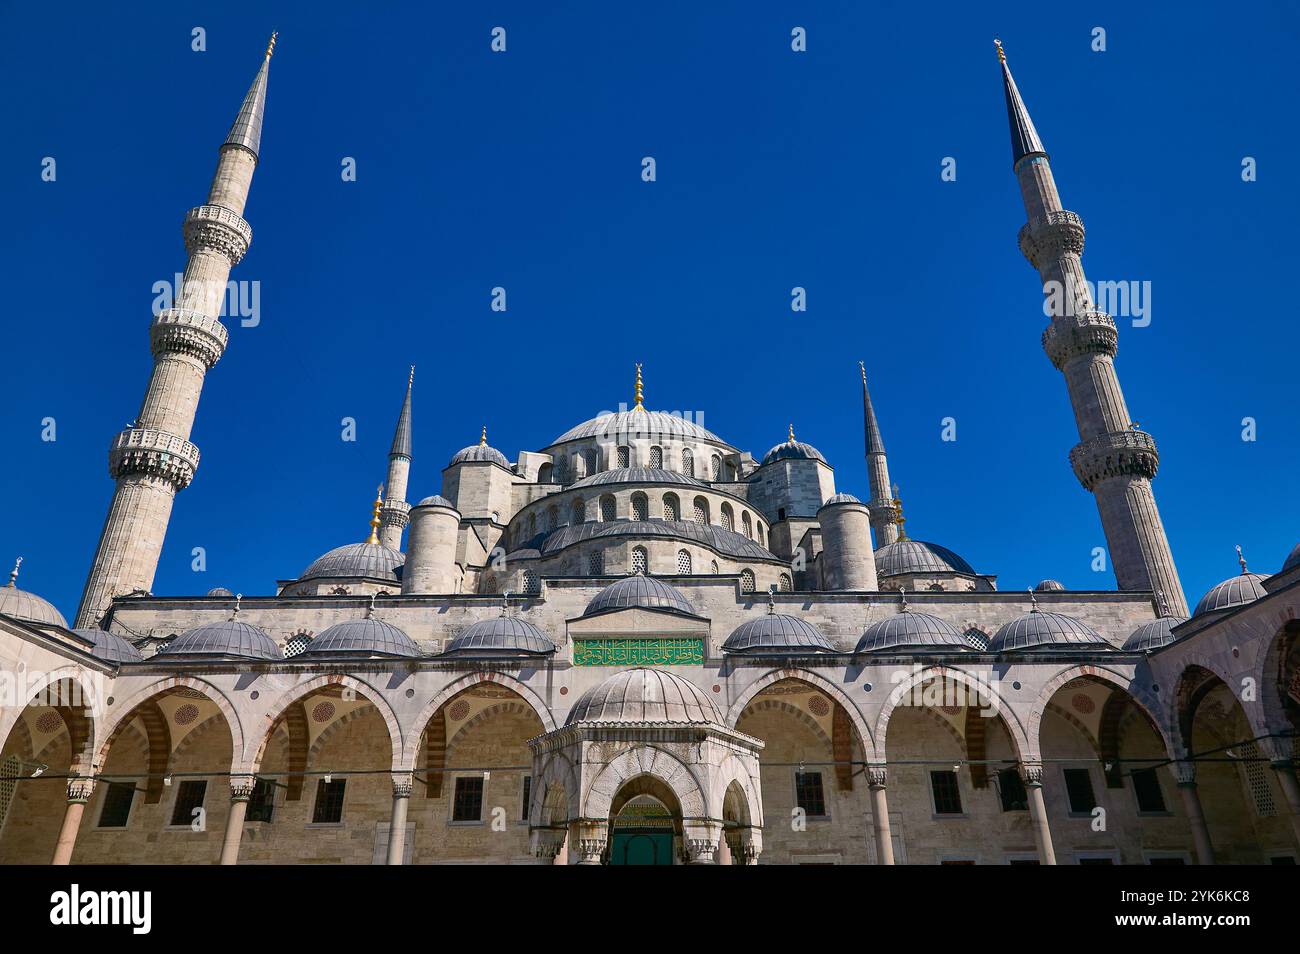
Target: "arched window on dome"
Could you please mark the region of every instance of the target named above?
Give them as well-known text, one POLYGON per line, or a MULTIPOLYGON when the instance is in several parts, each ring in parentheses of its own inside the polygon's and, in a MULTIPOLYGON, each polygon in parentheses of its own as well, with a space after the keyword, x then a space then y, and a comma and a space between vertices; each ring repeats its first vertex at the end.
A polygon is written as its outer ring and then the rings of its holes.
POLYGON ((585 509, 583 500, 579 499, 573 501, 571 509, 571 525, 576 526, 583 524, 585 521, 585 509))
POLYGON ((665 495, 663 499, 663 505, 664 519, 670 521, 676 521, 680 520, 680 506, 679 501, 676 495, 671 493, 665 495))
POLYGON ((626 468, 630 467, 630 448, 627 446, 618 446, 616 450, 616 464, 617 468, 626 468))
POLYGON ((746 568, 741 571, 740 578, 740 587, 742 593, 753 593, 755 590, 755 576, 751 569, 746 568))
POLYGON ((616 520, 616 507, 615 498, 611 495, 605 495, 600 498, 600 506, 601 520, 604 522, 612 522, 616 520))
POLYGON ((648 498, 644 493, 639 492, 632 494, 631 501, 631 510, 632 520, 637 521, 645 521, 649 519, 648 512, 648 498))
POLYGON ((589 553, 587 564, 589 575, 596 576, 603 575, 604 571, 603 551, 597 550, 589 553))
POLYGON ((598 454, 597 449, 588 449, 585 453, 585 467, 588 477, 595 474, 599 471, 598 458, 598 454))
POLYGON ((703 497, 696 497, 693 503, 693 516, 694 520, 697 524, 706 525, 709 523, 709 508, 708 501, 703 497))
POLYGON ((646 549, 641 546, 635 546, 631 552, 631 572, 634 574, 644 574, 648 573, 648 555, 646 549))
POLYGON ((734 518, 732 509, 730 504, 725 503, 721 506, 720 513, 720 525, 725 530, 732 531, 734 528, 734 518))
POLYGON ((711 473, 713 481, 720 481, 722 476, 722 460, 720 456, 715 454, 711 458, 711 473))
POLYGON ((778 590, 781 592, 791 592, 793 588, 791 577, 785 573, 781 573, 779 579, 778 590))
POLYGON ((751 518, 748 512, 742 512, 742 534, 748 539, 753 540, 753 528, 751 518))
POLYGON ((523 590, 526 595, 536 595, 540 594, 541 588, 540 578, 536 572, 530 569, 524 571, 522 580, 523 584, 523 590))
POLYGON ((692 572, 692 560, 690 552, 684 549, 678 551, 677 558, 677 569, 679 575, 690 575, 692 572))
POLYGON ((766 536, 764 526, 760 521, 757 526, 758 538, 759 545, 766 548, 766 536))
POLYGON ((649 463, 649 468, 660 469, 663 467, 663 450, 661 446, 655 445, 650 448, 649 463))
POLYGON ((553 482, 553 465, 549 462, 541 465, 538 474, 538 483, 549 483, 553 482))
POLYGON ((694 459, 692 451, 688 446, 682 449, 682 473, 686 476, 694 478, 695 474, 694 459))
POLYGON ((557 529, 559 525, 559 511, 557 505, 551 505, 547 511, 547 525, 546 530, 551 531, 557 529))

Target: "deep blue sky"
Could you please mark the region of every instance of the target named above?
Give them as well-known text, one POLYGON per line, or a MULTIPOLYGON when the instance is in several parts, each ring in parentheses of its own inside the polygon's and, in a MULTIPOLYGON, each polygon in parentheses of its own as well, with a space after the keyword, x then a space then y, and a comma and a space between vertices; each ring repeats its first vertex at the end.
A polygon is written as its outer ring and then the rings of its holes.
POLYGON ((864 359, 913 536, 949 545, 1011 590, 1052 575, 1073 588, 1113 588, 1113 575, 1090 572, 1091 548, 1105 543, 1094 503, 1073 478, 1065 456, 1077 438, 1063 380, 1041 351, 1041 294, 1015 243, 1022 222, 992 36, 999 35, 1052 159, 1065 204, 1087 221, 1089 278, 1153 282, 1151 327, 1120 321, 1119 373, 1134 417, 1158 439, 1163 461, 1155 489, 1190 601, 1236 569, 1232 545, 1243 544, 1254 570, 1275 571, 1300 532, 1295 391, 1294 227, 1297 202, 1294 52, 1300 19, 1287 3, 1145 12, 1128 3, 944 10, 931 4, 930 3, 356 4, 232 3, 102 6, 76 13, 42 4, 6 4, 0 16, 6 145, 0 156, 7 225, 0 233, 5 290, 0 557, 26 556, 22 582, 73 615, 112 491, 105 464, 109 438, 135 417, 148 377, 151 286, 184 268, 181 216, 204 200, 220 145, 274 28, 279 30, 260 162, 246 214, 256 239, 234 278, 261 281, 261 326, 232 329, 228 352, 207 380, 193 437, 204 457, 195 483, 179 495, 154 591, 188 595, 218 585, 264 595, 328 548, 363 538, 410 363, 417 366, 412 498, 438 491, 446 460, 487 422, 492 443, 512 457, 631 397, 633 361, 644 361, 649 406, 702 413, 705 425, 758 456, 783 438, 789 421, 835 465, 838 488, 866 496, 857 361, 864 359), (508 313, 489 311, 490 288, 508 288, 508 313), (808 288, 808 313, 789 310, 792 286, 808 288), (1258 158, 1259 182, 1240 181, 1242 156, 1258 158), (507 28, 508 52, 489 52, 489 30, 507 28), (789 32, 806 26, 810 51, 791 53, 789 32), (207 548, 208 573, 190 572, 191 547, 207 548), (358 419, 358 442, 340 441, 341 417, 358 419), (357 158, 359 181, 341 182, 341 157, 357 158), (641 182, 640 159, 657 158, 658 182, 641 182), (958 419, 958 441, 940 441, 942 417, 958 419), (191 52, 191 27, 206 28, 208 52, 191 52), (1242 417, 1258 419, 1258 441, 1240 440, 1242 417), (1090 51, 1092 27, 1107 29, 1107 52, 1090 51), (43 156, 57 159, 57 182, 40 181, 43 156), (957 182, 940 181, 944 156, 957 158, 957 182), (57 419, 58 441, 40 441, 45 416, 57 419))

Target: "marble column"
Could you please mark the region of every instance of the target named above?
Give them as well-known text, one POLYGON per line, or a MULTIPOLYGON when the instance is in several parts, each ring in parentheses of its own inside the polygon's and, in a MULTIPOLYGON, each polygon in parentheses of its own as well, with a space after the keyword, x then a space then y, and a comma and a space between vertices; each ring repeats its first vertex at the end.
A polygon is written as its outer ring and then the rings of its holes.
POLYGON ((1294 762, 1289 758, 1280 758, 1272 760, 1271 765, 1276 775, 1289 809, 1292 827, 1298 845, 1300 845, 1300 782, 1298 782, 1294 762))
POLYGON ((70 865, 85 806, 93 794, 95 783, 94 779, 83 777, 72 777, 67 781, 67 805, 52 860, 52 865, 70 865))
POLYGON ((387 865, 404 865, 405 842, 409 801, 413 786, 413 777, 411 773, 395 773, 392 775, 393 797, 386 860, 387 865))
POLYGON ((252 776, 230 776, 231 802, 225 830, 219 864, 224 865, 237 865, 247 808, 256 784, 256 778, 252 776))
POLYGON ((889 820, 889 812, 886 792, 887 770, 884 765, 868 767, 868 778, 873 820, 877 864, 891 865, 895 864, 889 820))
POLYGON ((1021 763, 1019 771, 1026 789, 1032 827, 1040 865, 1053 865, 1057 864, 1042 790, 1043 780, 1043 770, 1040 764, 1021 763))
POLYGON ((1213 848, 1198 792, 1196 780, 1196 767, 1192 761, 1175 762, 1174 770, 1191 830, 1198 864, 1203 865, 1214 865, 1213 848))

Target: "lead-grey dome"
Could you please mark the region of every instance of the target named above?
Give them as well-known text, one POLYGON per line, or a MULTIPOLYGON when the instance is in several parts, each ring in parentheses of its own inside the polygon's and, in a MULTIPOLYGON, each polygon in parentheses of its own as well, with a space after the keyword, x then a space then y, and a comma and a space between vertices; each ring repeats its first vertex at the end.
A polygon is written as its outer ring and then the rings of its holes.
POLYGON ((355 543, 339 547, 327 552, 308 566, 300 576, 301 580, 316 578, 367 578, 398 582, 396 569, 404 563, 404 555, 399 551, 379 544, 355 543))
POLYGON ((97 629, 74 629, 74 633, 92 642, 90 653, 103 661, 117 663, 139 661, 144 657, 129 641, 116 634, 97 629))
MULTIPOLYGON (((592 539, 629 537, 634 538, 659 537, 695 542, 728 556, 743 560, 778 560, 776 556, 742 534, 712 524, 706 525, 688 521, 649 520, 645 521, 590 522, 565 527, 546 535, 539 545, 537 537, 525 542, 525 548, 537 550, 541 555, 549 556, 569 546, 592 539)), ((511 559, 518 559, 525 552, 521 549, 510 553, 511 559)))
POLYGON ((260 659, 282 659, 282 653, 273 640, 261 629, 253 625, 236 620, 228 620, 202 625, 181 634, 158 650, 159 655, 221 656, 260 659))
POLYGON ((420 500, 417 506, 423 507, 426 506, 437 506, 447 508, 452 510, 456 510, 455 505, 446 498, 438 494, 434 494, 420 500))
POLYGON ((1028 650, 1077 649, 1082 647, 1103 648, 1113 648, 1104 638, 1078 619, 1063 614, 1039 611, 1035 609, 1018 617, 999 628, 989 642, 988 651, 994 653, 1028 650))
POLYGON ((1283 564, 1281 572, 1287 571, 1297 566, 1300 566, 1300 543, 1298 543, 1290 552, 1283 564))
POLYGON ((904 611, 874 623, 865 630, 855 649, 859 653, 889 650, 935 649, 957 651, 971 651, 977 647, 946 621, 924 613, 904 611))
POLYGON ((396 657, 413 657, 421 655, 419 647, 402 629, 373 617, 342 622, 329 627, 313 638, 300 655, 330 655, 339 654, 396 657))
POLYGON ((760 466, 781 460, 808 459, 827 463, 825 458, 817 448, 805 442, 791 439, 772 447, 763 458, 760 466))
POLYGON ((485 443, 480 443, 463 448, 454 454, 448 466, 452 466, 467 462, 489 462, 510 470, 510 462, 502 452, 485 443))
POLYGON ((816 627, 797 617, 781 614, 769 613, 756 619, 747 621, 736 628, 722 645, 723 652, 735 653, 775 651, 811 652, 826 651, 834 652, 835 646, 816 627))
POLYGON ((721 723, 721 716, 717 708, 704 692, 683 678, 662 670, 647 668, 633 668, 619 672, 583 693, 568 714, 565 724, 648 722, 674 724, 690 724, 721 723))
POLYGON ((67 621, 55 606, 40 596, 18 588, 12 582, 0 588, 0 614, 6 615, 23 622, 44 626, 52 625, 67 629, 67 621))
POLYGON ((852 494, 846 493, 837 493, 825 501, 822 507, 841 504, 862 504, 861 500, 852 494))
POLYGON ((462 654, 524 654, 541 655, 555 652, 556 647, 552 640, 536 626, 526 621, 513 617, 500 617, 473 623, 452 640, 441 655, 462 654))
POLYGON ((965 560, 951 550, 933 543, 911 540, 901 540, 883 546, 875 551, 875 556, 878 576, 884 577, 909 573, 952 572, 974 575, 975 571, 965 560))
POLYGON ((1175 616, 1165 616, 1148 622, 1140 626, 1130 635, 1122 646, 1123 650, 1131 652, 1142 652, 1158 648, 1173 641, 1172 628, 1186 621, 1187 617, 1175 616))
POLYGON ((698 439, 726 445, 722 439, 698 424, 681 416, 659 411, 650 411, 643 408, 634 408, 628 411, 606 413, 577 425, 555 439, 551 444, 558 445, 568 441, 598 437, 621 438, 635 437, 656 438, 669 437, 698 439))
POLYGON ((569 489, 575 489, 594 486, 630 483, 677 484, 698 487, 708 487, 705 483, 689 476, 660 468, 616 468, 586 477, 573 483, 569 489))
POLYGON ((589 603, 583 615, 591 616, 604 612, 627 608, 638 608, 697 616, 696 610, 677 589, 659 580, 642 575, 633 575, 617 581, 601 590, 589 603))
POLYGON ((1044 579, 1034 586, 1034 592, 1044 592, 1063 591, 1067 588, 1061 583, 1053 579, 1044 579))
POLYGON ((206 596, 210 598, 233 598, 235 594, 229 589, 225 587, 218 586, 211 589, 207 592, 206 596))
POLYGON ((1242 605, 1267 595, 1267 591, 1262 585, 1265 578, 1258 574, 1244 572, 1217 585, 1207 592, 1198 603, 1193 612, 1193 617, 1242 605))

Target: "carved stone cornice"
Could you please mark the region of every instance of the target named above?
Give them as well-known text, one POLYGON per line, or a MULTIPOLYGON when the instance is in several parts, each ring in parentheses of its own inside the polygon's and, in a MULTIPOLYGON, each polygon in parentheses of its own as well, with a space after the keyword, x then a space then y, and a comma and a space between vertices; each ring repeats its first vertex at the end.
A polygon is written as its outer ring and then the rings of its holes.
POLYGON ((150 327, 151 349, 155 357, 172 353, 186 354, 198 359, 210 370, 224 353, 228 340, 228 331, 218 319, 192 310, 173 308, 159 313, 154 319, 150 327))
POLYGON ((1042 272, 1044 266, 1066 254, 1081 255, 1084 249, 1085 230, 1081 219, 1076 213, 1064 210, 1047 212, 1043 218, 1030 221, 1021 228, 1018 238, 1021 251, 1034 267, 1042 272))
POLYGON ((1114 319, 1104 312, 1090 311, 1081 314, 1055 317, 1042 334, 1042 346, 1055 367, 1061 371, 1072 358, 1089 354, 1102 354, 1113 358, 1116 354, 1118 337, 1114 319))
POLYGON ((186 247, 191 255, 198 251, 217 251, 227 256, 233 266, 241 260, 251 244, 252 236, 251 226, 240 216, 230 210, 220 206, 205 205, 191 209, 187 214, 183 224, 183 234, 186 247))
POLYGON ((1080 443, 1071 450, 1069 457, 1076 476, 1084 488, 1090 492, 1104 479, 1121 476, 1133 476, 1152 479, 1158 471, 1159 457, 1154 439, 1147 433, 1135 430, 1106 433, 1080 443))
POLYGON ((143 428, 128 428, 116 436, 109 452, 109 473, 115 479, 132 474, 145 474, 169 481, 179 490, 185 488, 190 483, 199 464, 199 449, 190 442, 158 430, 143 428))

